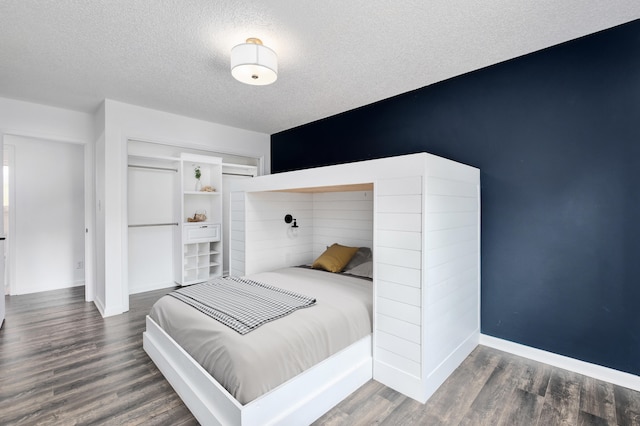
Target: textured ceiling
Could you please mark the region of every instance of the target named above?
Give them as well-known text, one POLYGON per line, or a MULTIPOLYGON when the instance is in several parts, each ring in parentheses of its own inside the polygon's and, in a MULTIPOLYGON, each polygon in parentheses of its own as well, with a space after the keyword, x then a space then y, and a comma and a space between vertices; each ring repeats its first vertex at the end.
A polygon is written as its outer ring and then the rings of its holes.
POLYGON ((367 104, 578 37, 640 18, 640 0, 423 0, 311 1, 289 0, 255 1, 222 0, 1 0, 0 5, 0 96, 92 112, 105 98, 271 134, 367 104), (229 50, 249 37, 258 37, 279 55, 279 79, 274 85, 260 87, 244 85, 232 79, 229 68, 229 50))

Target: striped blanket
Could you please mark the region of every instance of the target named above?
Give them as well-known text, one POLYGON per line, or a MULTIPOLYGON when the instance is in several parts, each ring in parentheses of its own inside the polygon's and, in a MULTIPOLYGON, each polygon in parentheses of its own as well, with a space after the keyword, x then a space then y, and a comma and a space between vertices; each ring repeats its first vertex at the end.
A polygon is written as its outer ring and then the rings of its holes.
POLYGON ((243 335, 266 323, 287 315, 298 309, 314 305, 316 300, 312 298, 262 283, 238 277, 225 277, 179 289, 168 294, 190 305, 243 335))

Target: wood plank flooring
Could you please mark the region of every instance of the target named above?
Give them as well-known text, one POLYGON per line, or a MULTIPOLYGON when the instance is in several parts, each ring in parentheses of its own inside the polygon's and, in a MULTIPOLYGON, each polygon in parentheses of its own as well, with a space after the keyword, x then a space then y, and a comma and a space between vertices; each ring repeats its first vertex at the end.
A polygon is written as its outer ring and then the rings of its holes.
POLYGON ((131 297, 131 309, 128 313, 103 319, 93 304, 84 302, 83 287, 36 294, 6 297, 7 309, 5 323, 0 333, 0 424, 55 425, 89 424, 132 425, 197 425, 196 421, 142 349, 142 333, 144 329, 144 318, 150 307, 167 290, 142 294, 131 297))
MULTIPOLYGON (((92 303, 84 302, 83 287, 29 295, 6 297, 7 316, 0 334, 0 425, 197 425, 196 421, 142 349, 142 337, 145 316, 154 302, 171 288, 130 296, 130 312, 103 320, 92 303)), ((374 381, 369 382, 315 422, 314 425, 574 425, 640 425, 640 393, 608 383, 485 347, 480 345, 448 379, 426 404, 420 404, 374 381)))

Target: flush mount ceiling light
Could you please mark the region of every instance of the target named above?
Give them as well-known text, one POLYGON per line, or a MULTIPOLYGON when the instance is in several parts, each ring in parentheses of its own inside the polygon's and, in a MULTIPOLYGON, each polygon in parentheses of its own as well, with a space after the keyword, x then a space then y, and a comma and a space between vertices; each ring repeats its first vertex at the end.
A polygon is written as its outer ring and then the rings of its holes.
POLYGON ((277 56, 275 52, 262 44, 261 40, 256 38, 248 38, 244 44, 240 44, 232 48, 231 53, 231 72, 234 78, 241 82, 252 85, 267 85, 277 81, 277 56))

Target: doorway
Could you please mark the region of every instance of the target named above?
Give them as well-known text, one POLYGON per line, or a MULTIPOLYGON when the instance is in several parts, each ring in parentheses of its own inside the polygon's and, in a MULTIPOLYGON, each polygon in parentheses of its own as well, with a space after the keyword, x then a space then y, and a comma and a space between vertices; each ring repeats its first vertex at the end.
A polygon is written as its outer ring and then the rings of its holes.
POLYGON ((14 181, 15 177, 13 176, 15 160, 15 147, 12 145, 4 145, 3 150, 3 231, 6 237, 5 240, 3 253, 0 253, 3 257, 0 261, 4 263, 4 295, 12 294, 11 283, 15 282, 15 278, 11 276, 12 270, 7 262, 12 245, 9 245, 13 238, 8 235, 10 231, 16 225, 9 223, 11 218, 15 219, 15 213, 10 215, 10 200, 15 200, 15 194, 10 191, 14 191, 14 186, 9 183, 14 181))
POLYGON ((3 201, 5 231, 8 235, 7 242, 6 283, 11 295, 31 293, 84 285, 84 145, 21 136, 5 135, 3 172, 7 179, 5 197, 3 201))

